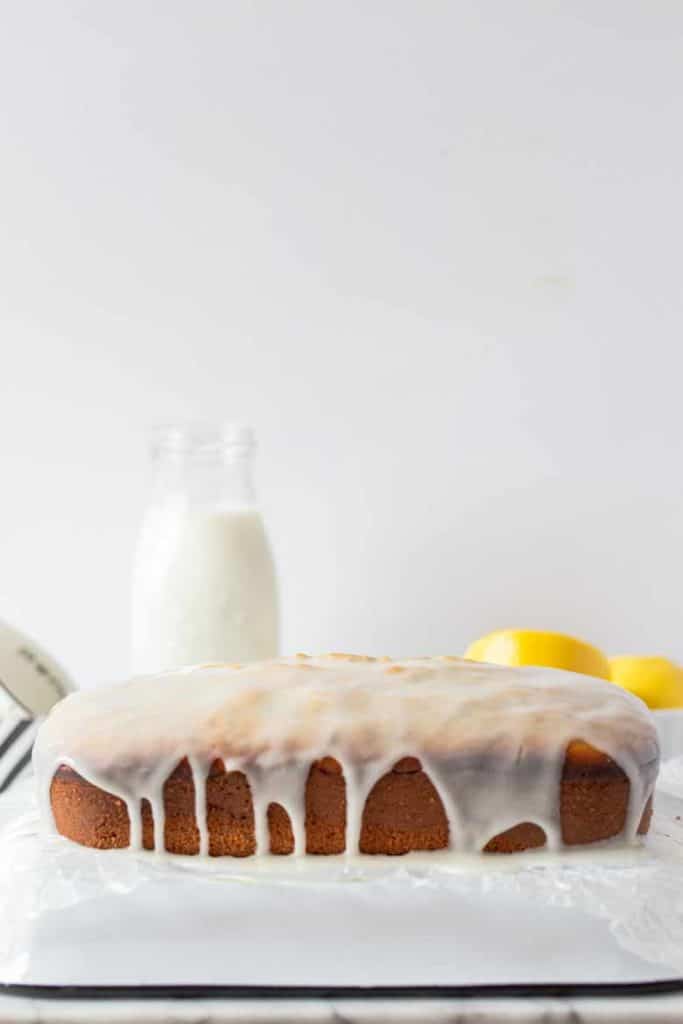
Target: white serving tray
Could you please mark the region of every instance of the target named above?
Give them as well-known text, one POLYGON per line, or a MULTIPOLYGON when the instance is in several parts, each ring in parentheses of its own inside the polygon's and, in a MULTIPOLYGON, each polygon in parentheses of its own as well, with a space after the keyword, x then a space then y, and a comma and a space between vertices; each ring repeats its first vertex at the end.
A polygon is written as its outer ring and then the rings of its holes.
MULTIPOLYGON (((429 855, 372 859, 372 872, 364 875, 362 858, 347 873, 341 859, 316 858, 314 871, 277 857, 259 862, 224 860, 207 872, 198 870, 193 858, 158 860, 152 855, 132 855, 125 851, 97 852, 80 848, 58 837, 47 840, 37 834, 34 811, 17 816, 6 800, 9 822, 0 838, 0 982, 27 985, 174 985, 364 987, 641 983, 683 978, 683 820, 683 793, 675 770, 664 773, 664 788, 657 794, 655 818, 647 845, 636 851, 590 850, 562 857, 540 854, 454 861, 429 855)), ((13 801, 25 809, 27 794, 18 790, 13 801)))
POLYGON ((615 934, 612 919, 593 916, 587 909, 544 904, 529 894, 465 887, 451 891, 411 885, 399 880, 321 887, 298 887, 231 882, 214 886, 187 878, 150 885, 137 897, 107 893, 67 911, 51 911, 27 930, 25 955, 5 967, 2 980, 35 984, 161 985, 290 986, 446 986, 510 984, 637 982, 670 979, 683 973, 683 965, 655 963, 628 949, 615 934))

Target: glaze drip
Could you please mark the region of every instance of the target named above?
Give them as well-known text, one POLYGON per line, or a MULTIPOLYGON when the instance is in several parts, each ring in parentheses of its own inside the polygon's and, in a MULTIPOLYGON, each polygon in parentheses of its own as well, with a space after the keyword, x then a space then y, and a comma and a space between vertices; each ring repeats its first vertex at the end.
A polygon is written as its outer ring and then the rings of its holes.
POLYGON ((200 666, 164 675, 142 677, 120 685, 72 694, 54 708, 41 729, 33 751, 44 821, 53 826, 49 789, 56 770, 64 764, 94 785, 125 801, 130 822, 130 847, 142 850, 141 800, 149 800, 153 815, 155 851, 164 851, 164 783, 185 756, 193 774, 200 857, 209 855, 205 782, 212 762, 220 758, 227 771, 244 771, 252 793, 257 857, 269 853, 268 807, 278 803, 288 813, 297 857, 306 853, 305 792, 310 765, 326 755, 336 758, 342 768, 346 789, 346 855, 358 853, 364 805, 375 783, 404 757, 418 757, 444 805, 452 849, 480 852, 491 838, 525 820, 543 828, 549 849, 562 847, 559 794, 566 749, 578 739, 613 759, 629 779, 629 804, 621 842, 633 843, 645 807, 653 791, 659 760, 656 732, 648 710, 636 697, 605 681, 548 669, 510 669, 452 658, 412 659, 400 662, 346 655, 300 656, 240 666, 200 666))

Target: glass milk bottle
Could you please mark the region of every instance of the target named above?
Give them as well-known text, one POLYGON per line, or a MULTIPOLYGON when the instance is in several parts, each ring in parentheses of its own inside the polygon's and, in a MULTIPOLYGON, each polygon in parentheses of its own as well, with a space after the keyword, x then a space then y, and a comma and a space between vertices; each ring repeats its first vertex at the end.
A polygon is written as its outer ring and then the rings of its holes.
POLYGON ((278 609, 276 577, 270 547, 254 497, 251 472, 255 443, 252 432, 245 428, 190 430, 177 428, 158 433, 152 448, 154 474, 152 495, 141 529, 133 573, 132 614, 133 672, 148 673, 208 662, 242 662, 272 657, 278 653, 278 609))

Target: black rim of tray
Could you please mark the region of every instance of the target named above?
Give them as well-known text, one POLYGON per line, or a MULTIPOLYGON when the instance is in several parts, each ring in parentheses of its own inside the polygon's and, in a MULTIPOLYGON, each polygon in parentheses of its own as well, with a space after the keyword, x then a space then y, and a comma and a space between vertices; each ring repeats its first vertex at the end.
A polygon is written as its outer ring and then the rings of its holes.
POLYGON ((199 1000, 208 999, 239 1000, 382 1000, 419 999, 566 998, 592 997, 596 998, 653 996, 683 992, 683 978, 643 982, 605 983, 508 984, 412 986, 274 986, 232 985, 47 985, 18 983, 0 984, 0 995, 57 1000, 199 1000))

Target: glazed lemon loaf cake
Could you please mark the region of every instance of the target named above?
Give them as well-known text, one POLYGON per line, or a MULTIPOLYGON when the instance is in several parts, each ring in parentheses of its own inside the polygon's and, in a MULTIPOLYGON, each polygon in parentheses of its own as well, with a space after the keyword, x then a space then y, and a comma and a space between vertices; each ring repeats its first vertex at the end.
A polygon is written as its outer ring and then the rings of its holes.
POLYGON ((511 852, 547 845, 551 849, 612 839, 629 844, 648 829, 660 756, 652 717, 641 701, 607 681, 546 669, 506 668, 447 657, 395 661, 350 655, 298 656, 242 666, 204 666, 70 695, 52 710, 35 743, 34 760, 45 822, 70 840, 99 849, 128 847, 182 854, 239 857, 268 854, 401 854, 416 850, 511 852))

